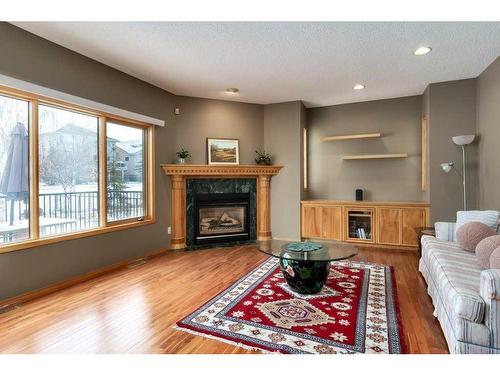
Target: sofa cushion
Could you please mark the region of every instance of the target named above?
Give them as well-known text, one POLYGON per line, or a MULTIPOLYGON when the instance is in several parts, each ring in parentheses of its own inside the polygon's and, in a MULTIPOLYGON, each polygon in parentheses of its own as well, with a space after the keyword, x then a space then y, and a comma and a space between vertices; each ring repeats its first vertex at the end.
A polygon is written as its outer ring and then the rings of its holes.
POLYGON ((491 253, 489 261, 491 270, 492 269, 500 269, 500 247, 498 247, 491 253))
POLYGON ((485 307, 485 302, 481 297, 479 292, 481 268, 477 262, 475 254, 462 250, 459 244, 451 242, 443 242, 429 236, 422 236, 422 258, 428 268, 444 304, 450 318, 460 318, 479 323, 483 322, 485 307))
POLYGON ((488 237, 493 236, 497 233, 487 225, 483 223, 479 222, 470 222, 461 226, 457 231, 457 239, 462 249, 469 251, 474 252, 479 242, 488 237))
POLYGON ((479 222, 483 223, 487 225, 491 228, 496 231, 498 226, 499 212, 495 210, 482 210, 484 211, 476 210, 472 210, 470 211, 457 211, 456 217, 457 217, 455 230, 457 231, 463 225, 469 222, 479 222))
POLYGON ((476 257, 479 264, 481 266, 484 268, 490 268, 490 258, 494 250, 500 246, 500 235, 494 235, 481 240, 477 245, 475 251, 476 257))
POLYGON ((434 226, 435 228, 435 237, 440 240, 443 241, 448 241, 457 242, 456 235, 456 223, 448 222, 436 222, 434 226))

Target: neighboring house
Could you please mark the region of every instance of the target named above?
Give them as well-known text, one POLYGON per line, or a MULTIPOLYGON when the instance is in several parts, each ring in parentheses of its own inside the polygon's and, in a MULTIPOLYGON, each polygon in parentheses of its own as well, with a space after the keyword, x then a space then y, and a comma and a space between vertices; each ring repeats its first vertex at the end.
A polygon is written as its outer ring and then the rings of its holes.
POLYGON ((50 185, 61 184, 65 183, 82 184, 95 181, 97 174, 97 133, 72 123, 70 123, 56 130, 45 132, 40 134, 40 158, 42 173, 42 181, 50 185))
MULTIPOLYGON (((60 169, 67 169, 72 174, 71 179, 74 184, 82 184, 95 180, 98 154, 97 149, 97 137, 96 133, 75 124, 71 123, 56 130, 40 134, 40 157, 44 166, 48 167, 43 175, 43 182, 50 184, 60 184, 52 170, 57 169, 60 173, 60 169), (72 155, 69 159, 67 155, 72 155)), ((114 160, 118 169, 122 172, 124 181, 136 181, 142 179, 142 141, 134 141, 120 142, 116 139, 107 137, 107 146, 108 162, 114 160)))
POLYGON ((116 142, 114 145, 115 158, 118 168, 123 171, 124 181, 138 181, 142 179, 143 150, 141 141, 131 140, 133 141, 121 142, 116 142))

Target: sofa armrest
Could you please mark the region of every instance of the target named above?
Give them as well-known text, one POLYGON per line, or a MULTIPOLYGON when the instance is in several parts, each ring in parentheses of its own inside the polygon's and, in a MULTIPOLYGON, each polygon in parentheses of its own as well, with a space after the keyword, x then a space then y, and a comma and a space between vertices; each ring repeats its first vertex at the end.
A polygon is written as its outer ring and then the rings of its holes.
POLYGON ((484 323, 490 329, 491 343, 494 347, 500 347, 500 269, 488 269, 481 272, 480 281, 480 294, 486 304, 484 323))
POLYGON ((456 223, 452 222, 436 222, 435 225, 436 238, 441 241, 456 242, 456 235, 455 233, 456 223))

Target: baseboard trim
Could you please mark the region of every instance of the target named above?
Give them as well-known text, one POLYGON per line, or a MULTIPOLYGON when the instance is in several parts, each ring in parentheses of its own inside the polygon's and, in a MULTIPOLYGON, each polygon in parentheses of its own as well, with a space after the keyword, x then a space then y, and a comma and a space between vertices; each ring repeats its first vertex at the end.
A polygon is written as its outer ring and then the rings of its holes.
MULTIPOLYGON (((358 242, 352 241, 339 241, 339 242, 351 244, 359 248, 377 248, 386 250, 405 251, 418 253, 418 246, 393 245, 383 244, 366 242, 366 243, 359 241, 358 242)), ((303 236, 302 240, 308 240, 320 242, 325 239, 317 238, 304 238, 303 236)))
POLYGON ((389 250, 411 252, 417 253, 418 251, 418 247, 413 246, 395 245, 375 244, 369 243, 362 243, 346 242, 353 244, 358 247, 363 248, 377 248, 387 250, 389 250))
POLYGON ((46 287, 23 293, 19 295, 2 300, 0 300, 0 311, 12 311, 16 308, 10 309, 10 306, 17 306, 48 295, 86 281, 90 280, 126 267, 142 260, 145 261, 167 253, 168 249, 161 249, 139 256, 133 257, 117 263, 77 276, 52 284, 46 287))
POLYGON ((301 241, 300 237, 296 238, 284 237, 273 237, 274 240, 288 241, 293 242, 297 241, 301 241))

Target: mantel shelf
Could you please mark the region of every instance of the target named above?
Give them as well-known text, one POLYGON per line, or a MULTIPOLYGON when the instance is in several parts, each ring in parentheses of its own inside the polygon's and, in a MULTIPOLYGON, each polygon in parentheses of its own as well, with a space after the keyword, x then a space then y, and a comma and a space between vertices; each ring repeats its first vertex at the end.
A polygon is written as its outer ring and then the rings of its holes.
POLYGON ((381 133, 368 133, 366 134, 356 134, 346 135, 330 136, 322 137, 321 140, 323 142, 337 141, 346 140, 362 139, 377 138, 381 137, 381 133))
POLYGON ((258 176, 265 175, 272 176, 278 174, 282 166, 272 165, 215 165, 193 164, 162 164, 161 167, 166 175, 206 176, 258 176))
POLYGON ((383 154, 361 155, 356 155, 344 156, 343 155, 342 160, 360 160, 381 159, 390 159, 405 158, 409 157, 407 153, 399 153, 397 154, 383 154))

